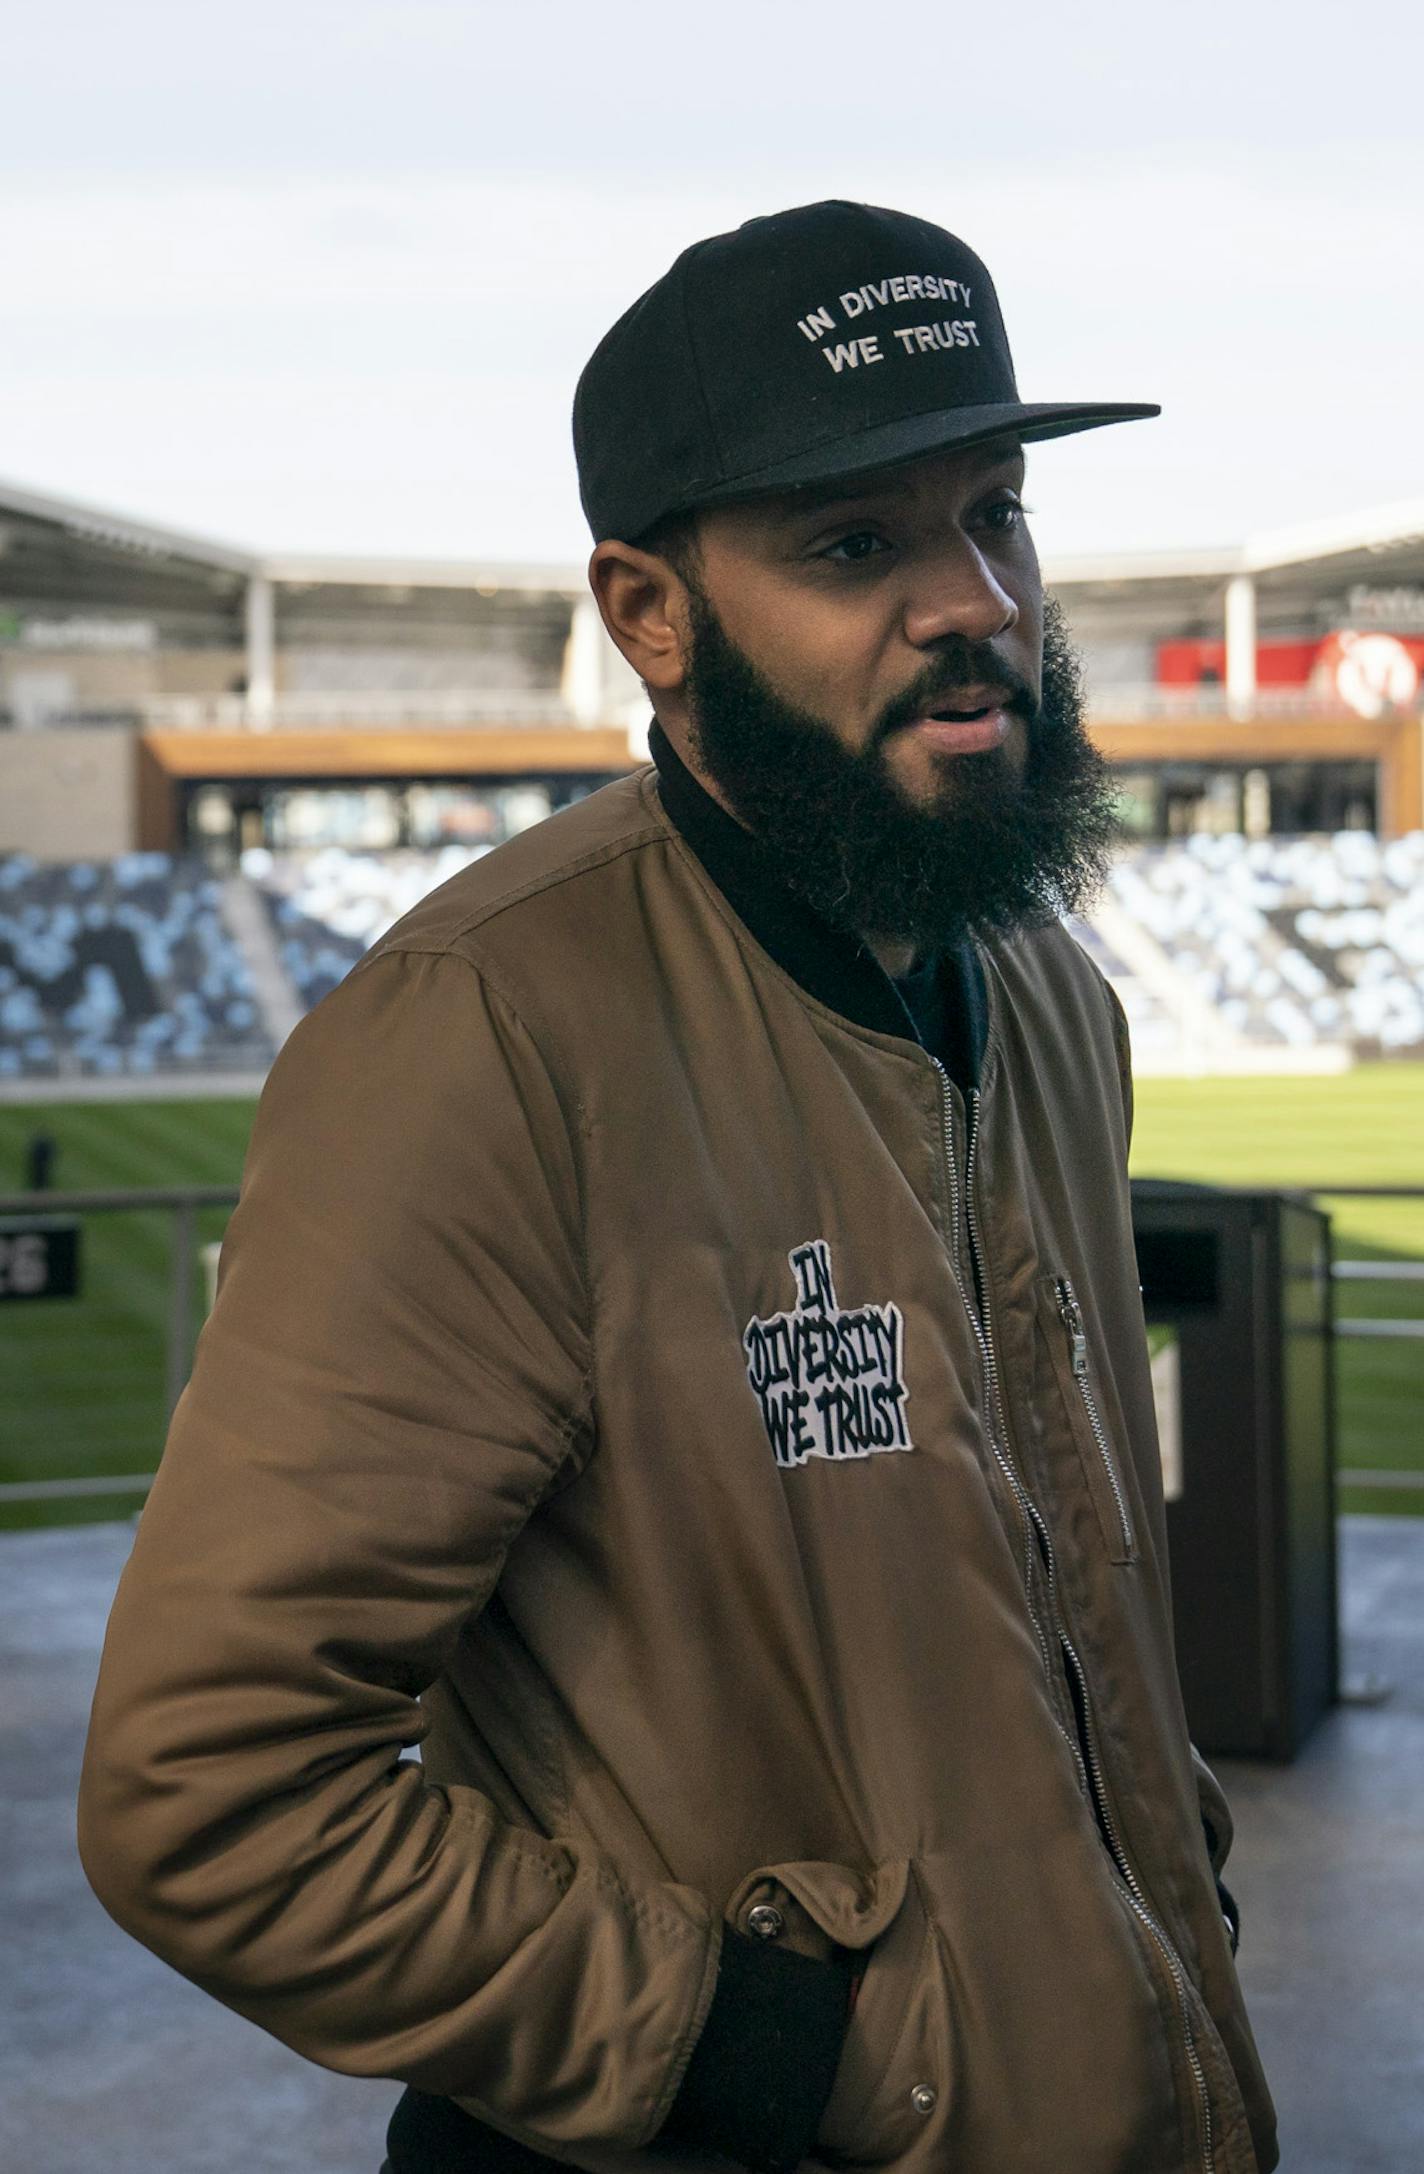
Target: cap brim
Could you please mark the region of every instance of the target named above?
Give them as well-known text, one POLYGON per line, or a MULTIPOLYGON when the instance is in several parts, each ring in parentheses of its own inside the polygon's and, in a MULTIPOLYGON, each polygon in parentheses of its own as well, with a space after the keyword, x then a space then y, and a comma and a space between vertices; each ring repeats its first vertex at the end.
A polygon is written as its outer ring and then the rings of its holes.
POLYGON ((701 489, 682 503, 689 506, 735 500, 848 478, 941 450, 969 446, 1007 435, 1031 442, 1161 414, 1160 404, 1007 403, 939 410, 886 422, 759 470, 701 489))

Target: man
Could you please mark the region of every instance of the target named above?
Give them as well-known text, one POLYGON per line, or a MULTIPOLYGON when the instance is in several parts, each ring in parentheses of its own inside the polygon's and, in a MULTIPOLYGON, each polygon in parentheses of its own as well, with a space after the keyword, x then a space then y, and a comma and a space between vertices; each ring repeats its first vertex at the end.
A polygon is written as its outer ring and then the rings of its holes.
POLYGON ((1131 1098, 1122 1014, 1056 916, 1092 891, 1113 831, 1105 776, 1081 729, 1072 654, 1044 601, 1020 495, 1025 441, 1157 412, 1150 407, 1022 403, 988 271, 956 237, 892 211, 825 203, 754 222, 691 248, 606 336, 580 380, 574 431, 604 623, 652 695, 654 763, 492 854, 408 914, 291 1036, 265 1085, 210 1319, 113 1609, 79 1807, 85 1870, 114 1916, 207 1990, 324 2066, 407 2082, 387 2140, 393 2174, 671 2171, 718 2157, 772 2174, 807 2164, 1017 2174, 1248 2174, 1277 2164, 1273 2113, 1242 2002, 1217 1880, 1232 1834, 1221 1792, 1188 1743, 1173 1659, 1161 1488, 1125 1169, 1131 1098))

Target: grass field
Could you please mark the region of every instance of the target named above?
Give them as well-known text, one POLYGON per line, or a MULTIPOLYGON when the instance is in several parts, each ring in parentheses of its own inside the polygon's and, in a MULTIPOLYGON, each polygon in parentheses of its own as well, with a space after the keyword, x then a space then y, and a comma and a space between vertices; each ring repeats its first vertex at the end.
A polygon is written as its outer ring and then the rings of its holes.
MULTIPOLYGON (((1132 1166, 1134 1175, 1185 1178, 1225 1184, 1263 1187, 1334 1184, 1424 1185, 1424 1066, 1376 1063, 1336 1076, 1261 1079, 1143 1080, 1137 1084, 1132 1166)), ((1424 1471, 1424 1341, 1343 1340, 1338 1345, 1341 1467, 1424 1471)), ((1424 1261, 1424 1202, 1321 1198, 1330 1211, 1337 1259, 1424 1261)), ((1338 1317, 1413 1318, 1424 1316, 1424 1284, 1363 1281, 1337 1285, 1338 1317)), ((1338 1500, 1343 1510, 1424 1515, 1424 1490, 1343 1489, 1338 1500)))
MULTIPOLYGON (((0 1482, 143 1473, 154 1469, 166 1433, 165 1365, 171 1219, 164 1211, 93 1215, 83 1219, 80 1298, 0 1305, 0 1482)), ((152 1187, 187 1183, 237 1186, 255 1102, 244 1099, 0 1106, 0 1191, 23 1188, 26 1140, 41 1129, 58 1143, 51 1183, 59 1189, 152 1187)), ((87 1496, 65 1502, 0 1503, 0 1529, 110 1519, 137 1508, 143 1497, 132 1492, 123 1495, 87 1496)), ((198 1215, 198 1243, 221 1237, 228 1211, 220 1209, 198 1215)), ((203 1312, 202 1279, 194 1277, 193 1320, 195 1334, 203 1312)))
MULTIPOLYGON (((164 1346, 168 1297, 168 1217, 151 1213, 90 1216, 83 1234, 83 1295, 77 1300, 0 1306, 0 1481, 151 1472, 165 1439, 164 1346)), ((1424 1066, 1374 1065, 1338 1077, 1138 1082, 1133 1173, 1263 1186, 1326 1182, 1424 1185, 1424 1066)), ((0 1191, 23 1185, 25 1141, 41 1128, 59 1143, 53 1183, 62 1188, 238 1183, 254 1103, 242 1100, 0 1107, 0 1191)), ((1345 1342, 1340 1351, 1343 1465, 1424 1470, 1424 1342, 1345 1342)), ((1337 1254, 1357 1258, 1424 1260, 1424 1202, 1340 1201, 1334 1209, 1337 1254)), ((81 1522, 132 1513, 142 1497, 130 1492, 35 1504, 0 1504, 0 1527, 81 1522)), ((1424 1285, 1343 1284, 1340 1312, 1374 1316, 1424 1314, 1424 1285)), ((1344 1490, 1345 1509, 1424 1513, 1424 1492, 1344 1490)), ((199 1241, 221 1237, 226 1210, 199 1217, 199 1241)), ((193 1326, 202 1320, 203 1290, 195 1278, 193 1326)))

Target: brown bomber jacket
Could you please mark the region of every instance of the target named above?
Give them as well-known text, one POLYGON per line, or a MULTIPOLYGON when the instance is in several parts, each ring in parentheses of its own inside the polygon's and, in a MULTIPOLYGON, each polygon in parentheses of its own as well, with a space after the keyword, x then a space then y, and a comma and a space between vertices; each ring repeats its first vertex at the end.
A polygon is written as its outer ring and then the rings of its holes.
POLYGON ((1276 2129, 1216 1896, 1231 1814, 1188 1740, 1173 1656, 1160 1470, 1125 1173, 1131 1090, 1122 1018, 1098 971, 1060 927, 981 947, 990 1018, 979 1089, 967 1099, 920 1044, 822 1002, 759 944, 681 838, 645 769, 513 840, 408 913, 288 1038, 263 1091, 209 1319, 113 1606, 79 1798, 81 1857, 117 1921, 210 1993, 325 2067, 399 2079, 588 2174, 655 2174, 703 2163, 656 2142, 710 2008, 723 1927, 764 1928, 807 1956, 858 1951, 865 1973, 809 2168, 864 2165, 949 2174, 1270 2174, 1276 2129))

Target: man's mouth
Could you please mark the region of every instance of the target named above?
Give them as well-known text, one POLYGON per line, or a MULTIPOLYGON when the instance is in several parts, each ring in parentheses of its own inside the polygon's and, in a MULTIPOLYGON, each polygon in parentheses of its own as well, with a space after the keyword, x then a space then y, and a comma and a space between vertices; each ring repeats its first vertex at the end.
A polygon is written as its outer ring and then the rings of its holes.
POLYGON ((940 752, 955 753, 983 752, 1002 744, 1007 737, 1012 723, 1008 691, 998 686, 982 686, 959 691, 952 697, 943 699, 909 723, 917 736, 940 752))
POLYGON ((979 684, 962 690, 957 690, 928 708, 925 715, 936 720, 965 721, 985 716, 994 710, 1008 707, 1010 699, 1008 690, 997 684, 979 684))

